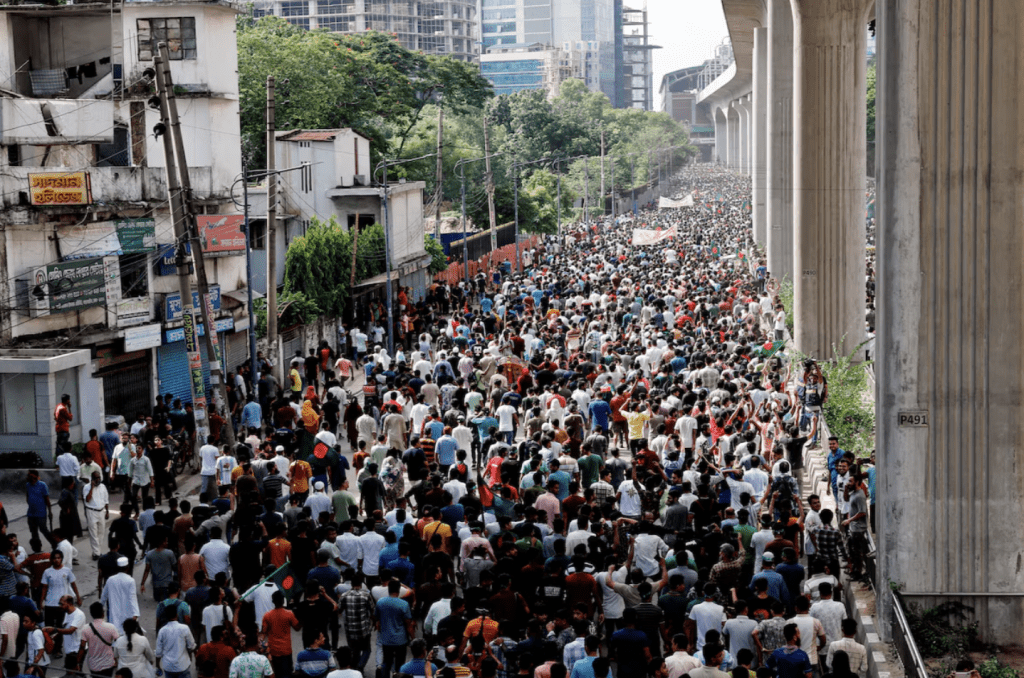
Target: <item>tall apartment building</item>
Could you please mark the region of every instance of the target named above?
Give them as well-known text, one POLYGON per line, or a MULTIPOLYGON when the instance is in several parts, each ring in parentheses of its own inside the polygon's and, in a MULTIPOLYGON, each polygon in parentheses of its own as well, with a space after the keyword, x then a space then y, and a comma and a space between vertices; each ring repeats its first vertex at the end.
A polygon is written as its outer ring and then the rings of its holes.
POLYGON ((256 18, 268 15, 278 16, 297 26, 311 30, 324 29, 339 33, 360 33, 369 30, 396 34, 401 44, 408 49, 436 55, 447 55, 463 61, 475 61, 479 53, 477 41, 477 0, 256 0, 253 5, 253 13, 256 18))
POLYGON ((622 54, 621 61, 623 96, 622 107, 638 108, 649 111, 654 110, 653 95, 654 91, 652 51, 661 47, 650 44, 648 21, 648 13, 645 5, 639 9, 624 7, 622 13, 622 54))
MULTIPOLYGON (((481 0, 481 39, 484 53, 506 54, 500 60, 506 69, 511 69, 509 51, 537 45, 567 53, 566 58, 581 65, 582 76, 591 90, 604 92, 615 106, 619 103, 619 88, 617 84, 616 47, 616 8, 622 0, 481 0)), ((536 57, 523 50, 523 61, 537 61, 536 57)))

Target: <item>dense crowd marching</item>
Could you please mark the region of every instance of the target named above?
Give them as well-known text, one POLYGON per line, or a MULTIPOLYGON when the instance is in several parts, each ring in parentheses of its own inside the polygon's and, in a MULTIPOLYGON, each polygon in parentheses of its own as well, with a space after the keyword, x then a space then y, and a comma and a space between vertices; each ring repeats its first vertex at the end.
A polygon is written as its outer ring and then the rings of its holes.
POLYGON ((791 678, 866 675, 866 654, 841 598, 840 568, 863 577, 872 469, 827 440, 834 512, 816 496, 804 496, 794 473, 802 469, 805 448, 818 445, 819 416, 829 390, 816 364, 792 362, 786 350, 786 314, 763 263, 749 247, 748 180, 711 168, 688 168, 679 180, 696 205, 572 227, 524 256, 523 272, 497 271, 454 288, 435 283, 421 303, 398 296, 405 332, 391 356, 380 333, 341 326, 337 338, 291 360, 282 386, 261 354, 256 392, 247 392, 244 368, 231 383, 231 420, 245 440, 233 448, 219 444, 220 417, 200 449, 202 485, 198 498, 175 498, 167 441, 196 435, 190 410, 168 397, 122 432, 116 425, 91 437, 81 460, 68 451, 57 460, 63 480, 58 529, 48 530, 49 492, 35 474, 27 482, 31 556, 10 532, 0 539, 0 629, 5 672, 43 674, 63 654, 65 668, 100 676, 236 678, 357 678, 373 668, 379 677, 578 678, 791 678), (74 539, 87 534, 98 569, 98 597, 85 612, 73 573, 74 539), (633 228, 675 232, 654 246, 632 245, 633 228), (149 586, 158 605, 155 619, 140 618, 139 598, 149 586), (109 522, 111 494, 121 493, 120 517, 109 522))

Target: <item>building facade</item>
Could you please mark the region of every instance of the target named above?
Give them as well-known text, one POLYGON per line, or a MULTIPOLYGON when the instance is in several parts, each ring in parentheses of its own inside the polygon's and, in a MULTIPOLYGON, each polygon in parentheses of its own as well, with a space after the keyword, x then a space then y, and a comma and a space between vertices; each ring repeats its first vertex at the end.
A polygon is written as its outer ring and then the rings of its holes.
MULTIPOLYGON (((220 345, 229 368, 244 359, 247 316, 239 289, 245 285, 244 237, 230 197, 232 184, 241 167, 234 5, 218 2, 127 2, 116 5, 17 5, 0 8, 0 71, 13 74, 0 98, 0 202, 0 292, 6 302, 0 313, 0 345, 17 349, 88 349, 90 360, 73 374, 59 369, 53 388, 92 408, 80 421, 80 434, 103 426, 103 415, 121 415, 130 419, 150 408, 157 392, 189 399, 190 392, 173 249, 175 237, 169 209, 163 141, 152 133, 160 114, 147 104, 155 92, 151 71, 158 42, 169 43, 171 76, 178 94, 182 134, 196 203, 220 345), (86 393, 86 384, 102 382, 99 394, 86 393)), ((29 433, 14 443, 0 439, 0 450, 34 447, 29 433)), ((45 373, 28 355, 24 373, 45 373)), ((7 419, 0 424, 7 431, 16 423, 7 419)))
POLYGON ((622 82, 622 107, 636 108, 648 111, 654 110, 653 93, 653 67, 652 50, 660 48, 651 44, 649 39, 647 10, 645 5, 642 9, 624 8, 622 12, 622 43, 621 60, 622 82))
POLYGON ((478 58, 477 0, 438 0, 434 1, 404 0, 256 0, 253 5, 254 17, 272 15, 281 17, 294 25, 311 30, 323 29, 339 33, 358 33, 373 31, 395 34, 402 45, 408 49, 429 54, 450 56, 463 61, 474 61, 478 58))
MULTIPOLYGON (((565 52, 562 59, 576 65, 574 70, 582 75, 572 75, 586 81, 589 89, 605 93, 615 106, 620 96, 617 85, 616 10, 621 0, 482 0, 480 31, 483 54, 504 54, 529 46, 538 45, 549 50, 565 52)), ((515 67, 503 66, 498 69, 503 74, 509 74, 515 67)), ((491 60, 504 63, 515 61, 513 57, 491 60)), ((534 75, 533 89, 541 87, 534 75)), ((536 68, 536 63, 522 68, 536 68)))

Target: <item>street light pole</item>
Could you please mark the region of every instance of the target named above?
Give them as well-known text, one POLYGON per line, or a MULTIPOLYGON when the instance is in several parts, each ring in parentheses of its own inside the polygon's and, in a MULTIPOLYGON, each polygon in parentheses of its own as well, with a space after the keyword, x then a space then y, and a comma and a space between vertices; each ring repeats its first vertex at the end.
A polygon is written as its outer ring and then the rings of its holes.
POLYGON ((456 164, 455 170, 460 179, 461 207, 461 216, 463 232, 463 259, 466 282, 466 290, 467 296, 470 292, 470 280, 468 260, 468 237, 466 228, 465 183, 465 165, 470 163, 484 161, 502 154, 500 152, 476 158, 459 160, 456 164))
POLYGON ((556 160, 554 164, 556 169, 557 198, 556 202, 557 212, 557 234, 559 238, 559 248, 561 245, 561 234, 562 230, 561 223, 561 185, 560 160, 556 160))
POLYGON ((631 156, 631 207, 634 218, 637 214, 637 208, 635 196, 635 152, 631 156))

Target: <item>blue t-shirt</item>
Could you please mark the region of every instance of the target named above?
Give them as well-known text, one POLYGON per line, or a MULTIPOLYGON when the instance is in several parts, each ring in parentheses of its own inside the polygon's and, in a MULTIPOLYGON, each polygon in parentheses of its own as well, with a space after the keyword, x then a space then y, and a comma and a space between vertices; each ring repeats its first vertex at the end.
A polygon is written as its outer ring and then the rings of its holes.
POLYGON ((484 298, 481 302, 481 309, 484 314, 489 313, 493 305, 493 301, 489 298, 484 298))
POLYGON ((100 435, 98 439, 102 444, 108 461, 112 458, 114 450, 121 442, 121 435, 116 431, 106 431, 100 435))
POLYGON ((28 506, 27 517, 44 518, 47 516, 47 505, 46 500, 49 496, 48 486, 40 480, 34 483, 26 482, 26 497, 28 506))
POLYGON ((598 399, 591 401, 589 408, 589 412, 593 423, 593 427, 604 430, 608 430, 609 419, 611 412, 610 406, 606 401, 598 399))
POLYGON ((300 652, 296 657, 295 668, 296 672, 308 676, 323 676, 333 667, 331 652, 321 648, 317 649, 306 649, 300 652))
POLYGON ((385 646, 403 646, 409 643, 405 621, 411 619, 411 610, 409 605, 406 601, 389 595, 376 603, 376 615, 380 623, 379 635, 381 644, 385 646))
MULTIPOLYGON (((419 659, 414 659, 402 665, 399 671, 414 676, 425 676, 426 674, 425 668, 426 664, 426 660, 421 658, 419 659)), ((431 663, 433 667, 433 674, 440 670, 437 664, 431 663)))
POLYGON ((765 663, 767 667, 775 671, 777 678, 804 678, 812 669, 807 653, 798 648, 781 647, 772 652, 765 663))
MULTIPOLYGON (((393 562, 399 559, 399 550, 397 542, 394 544, 387 544, 381 550, 378 557, 378 565, 379 569, 390 569, 393 562)), ((399 527, 397 534, 401 538, 401 531, 404 530, 404 525, 396 525, 388 530, 392 530, 399 527)))
POLYGON ((550 474, 548 478, 549 481, 557 481, 559 484, 559 488, 557 496, 560 501, 564 501, 569 495, 569 483, 571 479, 568 473, 562 471, 558 471, 550 474))
POLYGON ((318 566, 311 569, 308 573, 307 578, 316 581, 329 592, 333 592, 335 587, 340 583, 341 579, 339 571, 332 567, 328 566, 320 567, 318 566))
POLYGON ((390 568, 394 576, 401 580, 402 583, 409 587, 415 587, 415 567, 408 559, 398 558, 390 563, 390 568))

